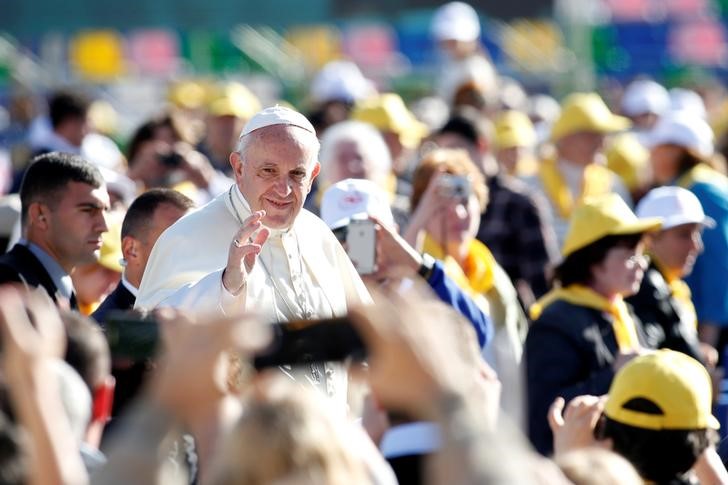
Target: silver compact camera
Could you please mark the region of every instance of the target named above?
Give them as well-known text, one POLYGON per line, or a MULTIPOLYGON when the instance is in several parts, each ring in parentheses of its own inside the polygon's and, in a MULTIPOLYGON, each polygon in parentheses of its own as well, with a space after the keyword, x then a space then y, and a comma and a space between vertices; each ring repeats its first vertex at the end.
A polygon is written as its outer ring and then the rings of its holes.
POLYGON ((438 182, 441 194, 447 197, 461 199, 468 199, 471 193, 471 183, 469 178, 461 175, 443 174, 438 180, 438 182))

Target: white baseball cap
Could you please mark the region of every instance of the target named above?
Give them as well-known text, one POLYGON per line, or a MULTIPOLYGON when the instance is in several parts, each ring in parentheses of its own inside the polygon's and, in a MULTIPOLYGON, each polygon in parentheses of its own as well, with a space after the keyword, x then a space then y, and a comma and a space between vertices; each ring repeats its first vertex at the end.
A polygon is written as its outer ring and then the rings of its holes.
POLYGON ((670 97, 667 90, 661 85, 653 80, 642 79, 634 81, 627 86, 621 101, 621 110, 624 115, 631 116, 636 116, 649 113, 653 113, 657 115, 662 115, 670 109, 670 97))
POLYGON ((689 111, 702 118, 707 119, 707 111, 703 100, 699 94, 691 90, 683 88, 672 88, 669 92, 671 106, 671 110, 676 111, 689 111))
POLYGON ((277 125, 285 125, 296 126, 312 133, 316 134, 314 127, 306 117, 300 113, 284 106, 277 105, 266 108, 256 114, 246 123, 241 132, 239 138, 241 138, 256 130, 266 127, 277 125))
POLYGON ((340 101, 354 102, 376 94, 376 90, 372 81, 366 79, 357 65, 350 61, 339 60, 327 63, 318 73, 312 81, 310 94, 313 100, 320 103, 331 101, 340 101))
POLYGON ((478 15, 474 9, 469 5, 463 2, 455 1, 446 4, 440 7, 435 13, 432 22, 431 30, 434 37, 439 41, 453 40, 465 42, 473 41, 478 39, 480 35, 480 23, 478 15))
POLYGON ((710 228, 715 227, 715 221, 711 218, 706 216, 699 200, 693 193, 686 189, 675 186, 664 186, 651 190, 638 204, 635 211, 638 218, 644 218, 659 217, 663 219, 662 230, 685 224, 701 224, 710 228))
POLYGON ((376 218, 386 225, 393 226, 394 221, 388 200, 388 194, 373 182, 363 179, 345 179, 329 187, 324 193, 321 204, 320 217, 332 230, 348 225, 351 219, 365 219, 371 216, 376 218))
POLYGON ((643 143, 649 148, 664 144, 673 144, 683 147, 699 157, 704 158, 710 157, 714 151, 714 135, 711 128, 705 120, 693 112, 689 111, 676 111, 661 117, 651 132, 647 133, 642 139, 643 143))

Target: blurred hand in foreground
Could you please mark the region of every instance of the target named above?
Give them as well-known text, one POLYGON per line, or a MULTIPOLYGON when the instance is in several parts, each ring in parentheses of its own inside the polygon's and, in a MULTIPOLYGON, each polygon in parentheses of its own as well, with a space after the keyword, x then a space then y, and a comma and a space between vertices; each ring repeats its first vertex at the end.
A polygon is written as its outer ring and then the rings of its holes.
POLYGON ((211 404, 217 403, 227 395, 230 388, 231 361, 245 361, 256 351, 264 347, 270 339, 270 330, 254 317, 243 315, 196 319, 181 311, 166 308, 157 312, 164 345, 153 387, 152 395, 160 405, 184 421, 193 420, 211 404))
POLYGON ((44 291, 30 291, 6 285, 0 288, 0 332, 2 344, 2 373, 7 380, 9 393, 20 424, 30 438, 31 447, 29 453, 31 457, 29 483, 86 483, 88 479, 68 417, 61 404, 57 373, 53 371, 54 363, 63 356, 66 338, 64 326, 55 306, 44 291))
POLYGON ((479 408, 479 415, 485 415, 489 423, 493 423, 497 416, 500 393, 500 384, 494 372, 482 359, 473 329, 455 312, 443 304, 409 293, 407 299, 394 294, 387 297, 375 295, 376 305, 355 310, 352 319, 364 340, 369 352, 369 381, 376 399, 385 409, 404 412, 415 419, 437 419, 440 401, 449 395, 463 397, 471 404, 479 408))

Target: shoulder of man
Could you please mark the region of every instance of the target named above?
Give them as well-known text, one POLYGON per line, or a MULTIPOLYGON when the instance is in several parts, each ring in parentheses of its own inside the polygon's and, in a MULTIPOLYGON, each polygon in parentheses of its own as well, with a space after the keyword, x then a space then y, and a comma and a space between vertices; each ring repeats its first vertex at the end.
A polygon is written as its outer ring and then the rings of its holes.
MULTIPOLYGON (((26 283, 29 274, 33 280, 32 276, 41 276, 31 274, 37 269, 42 266, 35 256, 24 246, 16 244, 10 251, 0 256, 0 283, 13 282, 21 282, 26 283)), ((32 282, 29 284, 37 284, 37 282, 32 282)))

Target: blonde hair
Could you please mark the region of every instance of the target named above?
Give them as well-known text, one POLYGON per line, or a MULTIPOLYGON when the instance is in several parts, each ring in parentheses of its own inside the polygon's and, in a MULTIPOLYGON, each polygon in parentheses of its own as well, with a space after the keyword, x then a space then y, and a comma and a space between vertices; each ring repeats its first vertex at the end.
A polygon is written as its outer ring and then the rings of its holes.
POLYGON ((370 483, 362 461, 352 453, 351 437, 346 437, 344 417, 332 409, 327 401, 311 391, 275 378, 273 383, 265 387, 260 394, 248 400, 243 414, 219 452, 212 476, 214 485, 259 485, 273 483, 305 483, 329 485, 344 483, 357 485, 370 483))
POLYGON ((438 148, 429 152, 422 158, 413 175, 411 202, 411 210, 415 210, 435 173, 441 168, 448 174, 468 177, 471 182, 471 187, 480 204, 481 213, 485 208, 489 199, 484 177, 471 159, 467 151, 463 149, 438 148))

